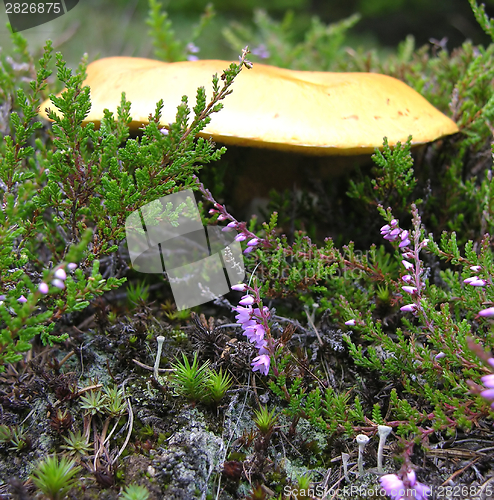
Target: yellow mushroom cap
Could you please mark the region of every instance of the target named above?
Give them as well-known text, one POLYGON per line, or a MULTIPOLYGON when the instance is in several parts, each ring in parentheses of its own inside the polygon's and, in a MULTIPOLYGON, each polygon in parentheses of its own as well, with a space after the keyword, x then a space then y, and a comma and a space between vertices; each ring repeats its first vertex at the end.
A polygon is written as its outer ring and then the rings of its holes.
MULTIPOLYGON (((243 69, 233 83, 233 93, 224 99, 224 109, 212 115, 211 122, 200 135, 226 144, 269 148, 318 155, 347 155, 368 153, 381 146, 385 135, 390 146, 406 141, 409 135, 413 136, 412 144, 422 144, 459 131, 457 125, 406 84, 390 76, 372 73, 342 73, 295 71, 256 63, 251 70, 243 69)), ((194 106, 197 87, 204 86, 209 99, 212 93, 211 77, 215 72, 219 75, 230 65, 228 61, 212 60, 168 63, 148 59, 127 57, 111 57, 95 61, 88 66, 84 84, 90 86, 92 107, 85 122, 100 122, 104 108, 116 113, 123 91, 131 104, 132 128, 136 129, 146 123, 158 100, 165 100, 160 124, 165 125, 175 121, 176 109, 183 95, 189 96, 189 106, 194 106)), ((41 114, 46 117, 45 107, 55 108, 48 100, 41 105, 41 114)))

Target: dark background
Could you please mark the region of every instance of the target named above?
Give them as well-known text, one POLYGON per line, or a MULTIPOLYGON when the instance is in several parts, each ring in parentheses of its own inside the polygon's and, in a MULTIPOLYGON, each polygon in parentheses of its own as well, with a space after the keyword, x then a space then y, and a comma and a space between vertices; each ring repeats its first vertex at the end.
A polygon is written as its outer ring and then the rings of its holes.
MULTIPOLYGON (((196 42, 200 49, 199 58, 237 58, 240 48, 234 50, 225 40, 221 31, 233 21, 248 26, 252 23, 254 9, 263 8, 274 20, 281 20, 289 9, 295 13, 292 29, 294 39, 302 40, 313 16, 318 16, 323 23, 334 23, 358 12, 363 17, 348 33, 346 45, 356 48, 386 50, 393 49, 410 34, 414 36, 417 47, 427 43, 432 38, 438 40, 447 38, 447 48, 451 49, 460 45, 468 38, 476 44, 487 44, 489 39, 477 24, 467 0, 271 0, 214 0, 213 4, 217 15, 196 42)), ((62 52, 71 65, 75 65, 86 51, 89 55, 89 60, 110 55, 129 55, 153 58, 153 50, 146 23, 148 4, 147 0, 82 0, 77 6, 65 15, 44 25, 21 32, 28 40, 31 50, 39 50, 47 38, 54 40, 55 47, 62 52)), ((202 0, 162 1, 168 12, 178 38, 186 41, 208 2, 202 0)), ((0 47, 8 52, 10 45, 10 36, 6 26, 7 18, 1 4, 0 21, 0 47)), ((494 15, 494 0, 485 0, 486 8, 490 16, 494 15)))

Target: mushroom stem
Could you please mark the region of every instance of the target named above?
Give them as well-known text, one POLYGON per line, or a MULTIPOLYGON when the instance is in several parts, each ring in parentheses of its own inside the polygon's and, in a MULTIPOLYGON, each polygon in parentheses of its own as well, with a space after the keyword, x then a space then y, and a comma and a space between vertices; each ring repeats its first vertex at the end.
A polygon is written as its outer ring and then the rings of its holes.
POLYGON ((157 337, 158 346, 157 344, 157 353, 154 366, 154 377, 156 381, 158 381, 159 367, 162 350, 163 344, 165 338, 161 335, 157 337))
POLYGON ((342 462, 343 466, 344 476, 347 482, 349 482, 350 481, 348 473, 348 463, 350 456, 348 453, 343 453, 341 454, 342 462))
POLYGON ((363 434, 359 434, 356 438, 359 447, 358 456, 358 467, 359 475, 363 475, 364 471, 363 466, 363 455, 364 449, 369 440, 369 437, 363 434))
POLYGON ((392 429, 390 426, 382 425, 378 425, 379 442, 378 449, 377 464, 379 473, 384 473, 383 466, 383 452, 386 440, 392 429))

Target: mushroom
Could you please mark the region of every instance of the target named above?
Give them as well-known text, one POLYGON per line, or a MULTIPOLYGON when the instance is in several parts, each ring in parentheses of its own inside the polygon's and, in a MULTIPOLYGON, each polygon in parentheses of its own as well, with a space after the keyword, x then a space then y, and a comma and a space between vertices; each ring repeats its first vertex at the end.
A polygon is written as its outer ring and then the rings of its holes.
POLYGON ((165 338, 164 336, 160 335, 157 338, 157 352, 154 367, 154 377, 157 382, 158 380, 159 372, 159 368, 162 350, 163 345, 165 338))
POLYGON ((358 467, 359 475, 363 475, 364 471, 363 464, 363 455, 364 449, 367 443, 369 442, 370 438, 364 434, 360 434, 356 436, 356 440, 358 445, 358 467))
MULTIPOLYGON (((371 73, 338 73, 289 70, 256 63, 251 70, 242 72, 236 79, 232 95, 225 100, 223 111, 212 116, 211 122, 200 135, 228 145, 249 146, 324 156, 366 154, 381 146, 385 135, 390 146, 406 141, 410 134, 413 138, 413 145, 423 144, 459 131, 456 124, 430 104, 425 98, 401 81, 386 75, 371 73)), ((86 83, 91 89, 92 108, 85 122, 100 122, 105 108, 115 113, 123 91, 131 103, 132 129, 136 130, 147 122, 158 100, 164 99, 161 124, 166 126, 175 119, 176 109, 183 95, 195 96, 197 87, 205 85, 208 96, 212 93, 208 85, 214 72, 219 74, 231 63, 219 60, 204 60, 169 63, 140 58, 124 57, 111 57, 95 61, 88 66, 86 83)), ((45 107, 53 107, 48 100, 42 104, 40 114, 46 117, 45 107)))
POLYGON ((392 427, 384 425, 378 425, 379 444, 378 447, 378 459, 377 457, 378 470, 379 474, 384 472, 383 467, 383 454, 385 443, 389 434, 391 433, 392 427))
POLYGON ((350 455, 347 453, 342 452, 341 455, 344 473, 344 478, 345 476, 346 481, 350 481, 348 473, 348 462, 350 458, 350 455))

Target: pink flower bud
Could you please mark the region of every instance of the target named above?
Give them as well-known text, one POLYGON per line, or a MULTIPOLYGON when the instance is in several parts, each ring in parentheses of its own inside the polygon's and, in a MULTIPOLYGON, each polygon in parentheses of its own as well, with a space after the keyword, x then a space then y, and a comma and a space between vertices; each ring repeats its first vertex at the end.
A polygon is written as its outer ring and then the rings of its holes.
POLYGON ((352 319, 347 321, 346 320, 345 325, 350 326, 355 326, 356 323, 355 319, 352 319))
POLYGON ((47 294, 49 290, 49 288, 47 284, 43 282, 41 282, 38 288, 39 292, 43 294, 47 294))
POLYGON ((469 282, 468 284, 472 286, 478 287, 482 287, 486 285, 486 281, 482 279, 475 277, 475 279, 474 280, 469 282))
POLYGON ((485 390, 480 392, 480 395, 485 398, 488 399, 494 399, 494 389, 487 389, 485 390))
POLYGON ((406 293, 413 294, 417 292, 417 288, 416 287, 408 286, 402 286, 402 288, 406 293))
POLYGON ((54 274, 55 277, 63 281, 65 280, 67 276, 65 270, 62 268, 60 268, 56 270, 54 274))
POLYGON ((482 383, 486 386, 485 387, 492 389, 494 389, 494 374, 490 374, 482 377, 481 378, 482 383))
POLYGON ((408 270, 413 269, 414 265, 411 263, 405 260, 402 260, 402 263, 406 270, 408 270))
POLYGON ((52 279, 52 284, 56 287, 63 290, 65 287, 64 282, 62 280, 58 279, 54 279, 53 281, 52 279))
MULTIPOLYGON (((478 315, 484 317, 494 317, 494 307, 490 307, 479 311, 478 315)), ((494 366, 494 358, 489 358, 493 360, 493 362, 492 366, 494 366)))
POLYGON ((475 266, 471 266, 470 269, 471 270, 474 272, 479 272, 481 270, 481 266, 477 265, 475 266))
POLYGON ((18 302, 22 303, 26 303, 27 301, 27 300, 24 295, 21 295, 18 299, 17 298, 18 302))
POLYGON ((414 304, 408 304, 406 305, 401 307, 400 310, 404 312, 412 312, 416 309, 416 305, 414 304))
POLYGON ((238 284, 231 286, 231 288, 232 290, 239 291, 241 292, 246 290, 247 286, 246 284, 240 283, 242 284, 238 284))
POLYGON ((240 233, 235 237, 235 241, 240 242, 245 240, 246 239, 246 235, 242 233, 240 233))
POLYGON ((245 295, 239 302, 239 304, 244 305, 252 305, 254 302, 254 298, 250 295, 245 295))
POLYGON ((68 270, 72 271, 76 269, 79 266, 75 263, 68 263, 67 266, 68 270))

